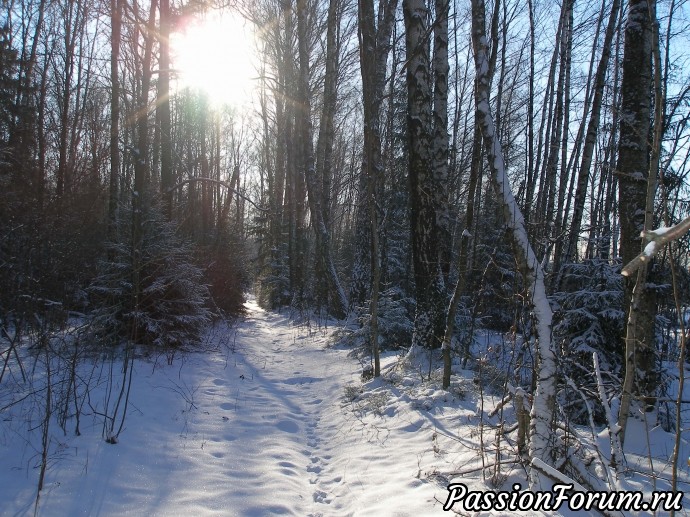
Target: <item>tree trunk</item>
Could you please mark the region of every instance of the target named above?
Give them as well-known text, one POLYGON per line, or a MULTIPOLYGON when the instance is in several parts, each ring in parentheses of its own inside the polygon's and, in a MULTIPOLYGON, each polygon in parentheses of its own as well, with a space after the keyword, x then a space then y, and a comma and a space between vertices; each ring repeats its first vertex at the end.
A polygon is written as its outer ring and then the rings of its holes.
POLYGON ((108 222, 108 237, 111 242, 115 242, 117 229, 118 187, 120 163, 119 140, 120 96, 119 64, 123 0, 111 0, 111 52, 110 71, 111 75, 110 136, 110 164, 108 222))
MULTIPOLYGON (((452 339, 455 327, 455 318, 459 301, 466 288, 469 266, 468 256, 470 245, 473 240, 473 233, 475 214, 475 203, 477 188, 481 184, 482 156, 482 134, 479 122, 481 115, 475 108, 475 118, 468 190, 465 226, 461 239, 457 262, 458 266, 458 279, 447 310, 445 329, 442 345, 442 351, 444 367, 443 371, 442 384, 443 389, 448 389, 450 385, 452 364, 452 339)), ((488 62, 487 80, 490 86, 495 70, 498 43, 497 38, 497 16, 500 0, 497 0, 494 9, 492 29, 492 52, 488 62)), ((475 77, 475 93, 478 86, 475 77)))
POLYGON ((158 88, 158 109, 160 117, 160 132, 161 152, 160 175, 161 182, 160 186, 163 197, 163 207, 165 215, 170 221, 172 217, 172 193, 171 188, 173 184, 172 136, 171 130, 170 93, 170 47, 169 43, 170 33, 170 0, 160 0, 160 36, 159 40, 160 48, 160 66, 158 88))
POLYGON ((593 156, 599 127, 603 96, 611 50, 612 43, 621 2, 620 0, 614 0, 612 5, 603 43, 602 54, 596 72, 592 105, 581 162, 579 169, 573 209, 573 214, 569 232, 568 242, 564 258, 566 262, 574 259, 577 255, 577 245, 579 238, 593 156))
POLYGON ((554 262, 552 270, 554 274, 552 278, 557 284, 561 265, 563 242, 564 222, 567 218, 564 214, 564 209, 566 194, 568 187, 570 172, 568 165, 568 141, 570 122, 570 100, 571 66, 574 23, 574 8, 575 0, 569 0, 568 7, 566 31, 564 35, 564 44, 561 58, 565 76, 563 91, 563 130, 561 135, 560 150, 561 154, 560 165, 560 175, 554 225, 555 235, 551 238, 555 239, 553 258, 554 262))
POLYGON ((438 187, 434 179, 432 160, 432 99, 429 54, 429 41, 427 33, 428 8, 424 0, 404 0, 403 7, 406 32, 405 36, 407 64, 406 68, 408 162, 412 255, 414 270, 416 302, 416 309, 412 345, 409 355, 414 356, 417 352, 418 347, 437 348, 441 345, 445 320, 445 301, 443 293, 442 277, 438 262, 438 237, 436 192, 438 187))
POLYGON ((536 177, 534 163, 534 105, 535 89, 534 85, 535 79, 535 33, 534 10, 533 0, 528 0, 529 29, 530 39, 530 66, 528 82, 529 81, 527 115, 527 168, 524 207, 525 217, 529 220, 531 216, 534 192, 536 184, 536 177))
POLYGON ((436 206, 437 214, 439 257, 440 270, 443 276, 444 284, 448 284, 452 254, 452 237, 450 215, 448 180, 449 172, 448 95, 448 77, 449 69, 448 46, 448 28, 449 6, 448 0, 435 0, 435 18, 433 33, 434 38, 433 53, 434 86, 433 103, 433 172, 436 185, 436 206))
POLYGON ((58 164, 56 174, 56 192, 58 203, 62 203, 71 186, 71 172, 68 166, 69 154, 69 138, 71 105, 73 89, 72 81, 74 73, 76 54, 76 43, 79 32, 81 5, 69 1, 64 7, 66 11, 63 13, 65 25, 64 38, 64 74, 62 78, 62 89, 59 101, 59 131, 58 164))
MULTIPOLYGON (((508 227, 518 262, 525 277, 537 324, 537 347, 535 351, 538 381, 533 400, 530 423, 530 456, 532 460, 538 459, 548 464, 553 464, 554 442, 553 423, 556 392, 556 358, 551 341, 552 314, 546 295, 543 270, 528 240, 524 219, 513 196, 506 173, 502 149, 495 130, 489 102, 488 60, 485 33, 485 8, 483 0, 472 0, 472 37, 477 78, 476 105, 495 192, 503 207, 505 223, 508 227)), ((536 467, 530 470, 530 487, 531 491, 549 489, 542 483, 536 467)))
POLYGON ((395 12, 398 0, 388 0, 380 4, 378 16, 378 28, 375 24, 375 16, 373 0, 359 0, 358 9, 358 29, 364 112, 364 146, 361 172, 359 179, 355 228, 355 259, 353 267, 350 301, 354 306, 361 306, 365 301, 373 281, 371 267, 373 263, 371 255, 372 245, 371 240, 372 222, 369 204, 376 199, 377 190, 383 170, 381 154, 381 139, 380 116, 385 82, 386 64, 391 47, 391 35, 395 19, 395 12), (369 187, 369 181, 374 181, 372 199, 369 187))
POLYGON ((155 16, 157 5, 157 0, 151 0, 149 18, 145 38, 145 47, 142 65, 142 75, 140 96, 138 101, 137 118, 137 147, 135 151, 134 184, 132 195, 132 310, 134 317, 131 340, 137 342, 138 323, 137 318, 141 301, 141 277, 143 234, 143 202, 146 179, 148 172, 148 115, 149 105, 148 98, 150 86, 153 37, 155 29, 155 16))
POLYGON ((301 130, 301 145, 302 165, 305 177, 310 211, 316 239, 316 251, 317 271, 321 271, 323 276, 317 282, 323 282, 327 287, 330 313, 339 318, 343 318, 347 315, 348 304, 346 296, 339 279, 332 259, 330 245, 330 234, 325 224, 320 185, 316 175, 313 148, 313 132, 311 120, 309 85, 309 61, 307 35, 307 14, 304 6, 298 6, 297 11, 299 58, 299 88, 300 106, 298 122, 301 130))
MULTIPOLYGON (((648 140, 650 131, 650 93, 652 85, 652 52, 655 34, 653 26, 656 21, 656 0, 630 0, 626 27, 621 92, 621 119, 618 161, 619 187, 619 209, 621 229, 621 254, 624 265, 633 260, 643 246, 641 235, 642 231, 651 229, 652 224, 658 162, 658 149, 654 149, 654 160, 650 160, 650 148, 648 140)), ((626 276, 624 302, 628 322, 626 335, 625 360, 626 371, 619 415, 621 442, 624 443, 627 420, 634 395, 644 401, 646 411, 653 409, 658 378, 655 356, 655 328, 656 304, 651 292, 644 293, 649 276, 646 262, 639 270, 634 285, 626 276)), ((660 86, 656 91, 656 108, 655 147, 659 145, 662 120, 660 86)), ((660 74, 658 62, 656 73, 660 74)))
POLYGON ((340 55, 340 48, 336 40, 338 25, 341 17, 338 11, 339 0, 329 0, 326 34, 326 62, 325 66, 323 104, 320 119, 316 158, 316 178, 321 190, 321 201, 324 223, 329 233, 332 231, 330 218, 331 188, 331 179, 333 175, 333 153, 335 133, 335 117, 338 94, 337 89, 340 55))

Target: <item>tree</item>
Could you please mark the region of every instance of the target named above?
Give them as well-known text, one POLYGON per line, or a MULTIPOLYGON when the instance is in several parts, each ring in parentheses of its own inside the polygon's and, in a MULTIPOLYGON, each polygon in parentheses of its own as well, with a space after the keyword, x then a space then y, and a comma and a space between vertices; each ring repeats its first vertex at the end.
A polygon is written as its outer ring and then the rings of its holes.
MULTIPOLYGON (((554 459, 553 424, 556 401, 556 356, 552 346, 551 337, 552 314, 546 294, 543 270, 529 241, 523 216, 516 203, 507 177, 501 144, 496 133, 489 101, 489 65, 485 31, 485 6, 483 0, 472 0, 472 31, 476 76, 476 106, 490 170, 494 192, 502 204, 505 223, 508 228, 518 263, 524 276, 535 315, 537 331, 536 360, 537 380, 530 417, 530 441, 529 452, 532 462, 540 461, 551 465, 554 459)), ((539 472, 533 467, 530 473, 530 490, 543 490, 539 472)))
MULTIPOLYGON (((307 29, 306 10, 305 6, 297 6, 299 61, 299 93, 300 107, 298 121, 301 132, 300 136, 302 165, 308 194, 309 206, 316 239, 316 255, 315 259, 318 265, 316 269, 320 274, 319 282, 326 285, 332 313, 339 318, 343 318, 347 313, 348 304, 346 296, 339 279, 331 256, 330 237, 324 212, 327 208, 323 206, 323 186, 317 177, 316 173, 313 149, 313 132, 311 120, 311 114, 309 90, 309 59, 307 39, 307 29)), ((333 55, 327 56, 326 60, 335 59, 333 55)))
POLYGON ((602 47, 602 53, 597 67, 594 86, 594 93, 581 161, 577 178, 577 186, 573 206, 573 212, 564 260, 568 261, 573 259, 576 254, 584 209, 593 156, 600 124, 605 82, 611 53, 611 49, 621 2, 620 0, 614 0, 611 9, 602 47))
MULTIPOLYGON (((651 230, 656 181, 658 162, 654 163, 650 160, 650 94, 652 86, 652 50, 654 45, 656 13, 656 0, 629 0, 625 37, 621 94, 620 140, 618 154, 620 238, 621 255, 624 265, 633 260, 643 246, 641 241, 643 232, 651 230)), ((650 291, 645 292, 649 276, 648 263, 644 262, 638 270, 636 282, 626 276, 624 306, 628 323, 626 332, 625 361, 626 377, 624 381, 619 419, 621 430, 621 443, 624 442, 627 419, 630 412, 631 398, 636 395, 642 399, 646 412, 654 408, 657 383, 655 341, 656 302, 650 291)), ((659 90, 656 101, 661 102, 659 90)), ((661 117, 658 106, 656 116, 661 117)))
POLYGON ((172 215, 172 193, 170 189, 173 183, 172 139, 171 128, 170 91, 170 27, 171 23, 170 14, 170 0, 160 0, 160 49, 158 93, 158 100, 157 105, 160 112, 160 149, 161 153, 160 176, 160 185, 163 198, 165 215, 170 219, 172 215))
POLYGON ((359 0, 358 5, 358 25, 360 67, 362 82, 363 119, 364 127, 364 144, 361 173, 359 177, 359 185, 355 229, 355 262, 353 268, 350 299, 353 304, 360 305, 365 302, 367 294, 375 282, 373 276, 378 259, 374 256, 372 238, 373 227, 377 225, 378 214, 372 214, 371 202, 376 202, 378 191, 383 179, 383 166, 381 152, 381 114, 388 58, 391 50, 391 38, 398 0, 390 0, 381 3, 377 18, 372 0, 359 0))
POLYGON ((437 186, 435 193, 436 218, 439 253, 439 265, 445 285, 449 280, 453 238, 452 237, 449 204, 448 178, 449 174, 448 96, 448 77, 449 73, 448 36, 449 0, 435 0, 435 19, 433 25, 433 68, 434 78, 433 101, 433 169, 434 181, 437 186))
POLYGON ((408 166, 412 255, 414 270, 416 301, 415 326, 410 354, 414 356, 418 347, 437 348, 441 343, 445 321, 445 299, 442 275, 439 265, 439 234, 437 220, 437 191, 440 187, 434 175, 432 154, 433 144, 432 94, 429 55, 429 40, 427 36, 428 8, 424 0, 404 0, 403 5, 407 62, 406 70, 408 166))
POLYGON ((111 45, 110 68, 111 89, 110 98, 110 166, 108 206, 109 224, 108 238, 114 242, 116 238, 117 222, 117 209, 119 201, 118 191, 120 172, 120 151, 119 147, 120 129, 119 125, 120 113, 120 86, 119 69, 122 15, 123 11, 123 0, 111 0, 111 45))
POLYGON ((355 273, 353 280, 353 294, 361 304, 365 291, 364 280, 370 275, 364 274, 367 269, 362 259, 369 251, 371 280, 370 291, 370 334, 371 348, 374 358, 374 375, 378 377, 380 373, 378 321, 378 311, 381 268, 380 257, 377 197, 377 187, 381 182, 383 171, 381 152, 381 122, 380 118, 387 59, 390 51, 390 41, 397 0, 391 0, 381 4, 377 28, 375 21, 373 0, 360 0, 358 6, 358 31, 360 43, 360 66, 362 81, 362 93, 364 108, 364 146, 360 184, 358 215, 356 224, 357 242, 355 273), (364 213, 368 213, 369 225, 367 230, 365 223, 364 213), (368 250, 365 244, 368 239, 370 246, 368 250))

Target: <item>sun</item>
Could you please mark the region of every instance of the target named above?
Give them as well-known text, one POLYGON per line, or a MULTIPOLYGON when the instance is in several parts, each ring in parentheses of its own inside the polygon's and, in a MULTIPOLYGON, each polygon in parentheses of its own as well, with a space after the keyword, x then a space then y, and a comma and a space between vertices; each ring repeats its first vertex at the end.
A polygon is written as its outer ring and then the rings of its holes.
POLYGON ((178 31, 171 35, 172 65, 176 72, 178 90, 188 88, 201 90, 207 94, 211 102, 216 105, 229 105, 239 108, 251 103, 251 95, 257 74, 256 69, 255 36, 249 24, 238 16, 227 12, 221 13, 214 12, 201 15, 183 24, 178 31))

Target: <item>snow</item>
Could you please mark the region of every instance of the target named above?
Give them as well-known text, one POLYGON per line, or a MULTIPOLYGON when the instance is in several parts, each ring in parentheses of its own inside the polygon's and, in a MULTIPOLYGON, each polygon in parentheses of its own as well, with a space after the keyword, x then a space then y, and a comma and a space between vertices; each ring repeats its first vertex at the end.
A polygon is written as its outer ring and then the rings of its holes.
POLYGON ((655 255, 656 251, 656 241, 650 241, 645 247, 643 252, 645 257, 652 257, 655 255))
MULTIPOLYGON (((409 408, 413 401, 390 401, 383 388, 365 393, 355 401, 347 397, 346 385, 359 390, 361 367, 343 348, 328 347, 330 331, 292 325, 287 316, 265 312, 252 301, 248 303, 249 318, 239 325, 236 336, 216 336, 228 345, 211 354, 191 354, 171 366, 137 359, 128 415, 117 445, 109 445, 101 438, 102 419, 86 408, 81 423, 82 436, 73 436, 74 425, 68 423, 66 437, 56 424, 52 426, 51 457, 38 515, 196 515, 234 515, 255 516, 278 515, 433 515, 442 513, 434 497, 445 500, 445 488, 420 476, 420 457, 432 449, 433 425, 409 408)), ((40 459, 40 429, 33 433, 26 429, 38 425, 36 417, 30 423, 19 405, 4 413, 0 437, 0 497, 4 505, 0 515, 24 515, 33 512, 40 459)), ((91 403, 102 404, 102 388, 92 388, 91 403)), ((446 396, 445 392, 431 391, 427 398, 446 396)))
POLYGON ((660 236, 665 234, 672 230, 673 228, 674 227, 669 227, 663 226, 651 231, 650 233, 657 235, 655 236, 660 236))
MULTIPOLYGON (((439 351, 432 368, 406 369, 400 355, 390 351, 382 355, 383 378, 361 381, 362 365, 332 337, 337 325, 295 324, 288 315, 262 311, 252 299, 247 303, 248 317, 235 328, 218 326, 209 337, 214 351, 178 356, 172 364, 145 358, 136 359, 132 393, 125 426, 117 445, 106 444, 101 435, 104 382, 93 382, 90 399, 81 418, 81 436, 74 436, 74 418, 68 420, 65 433, 52 422, 49 465, 37 515, 228 516, 428 516, 453 515, 442 511, 450 482, 464 483, 470 490, 511 490, 515 483, 528 486, 524 467, 515 459, 514 430, 497 441, 502 416, 508 425, 514 421, 514 403, 490 384, 489 372, 463 370, 455 363, 450 391, 440 390, 441 364, 439 351)), ((0 497, 3 503, 1 515, 25 515, 33 513, 40 460, 40 392, 0 413, 0 497)), ((673 436, 656 427, 646 434, 641 422, 632 420, 633 438, 626 445, 630 473, 620 488, 652 491, 646 453, 651 445, 659 489, 668 488, 668 459, 673 436)), ((475 341, 474 355, 483 356, 499 349, 502 335, 486 334, 475 341)), ((593 438, 606 455, 609 441, 605 430, 593 438)), ((0 408, 4 408, 11 386, 4 380, 0 392, 0 408)), ((91 372, 94 363, 83 365, 84 373, 91 372)), ((680 490, 689 489, 683 474, 680 490)), ((487 355, 487 365, 497 362, 487 355)), ((684 459, 690 451, 684 444, 684 459)))

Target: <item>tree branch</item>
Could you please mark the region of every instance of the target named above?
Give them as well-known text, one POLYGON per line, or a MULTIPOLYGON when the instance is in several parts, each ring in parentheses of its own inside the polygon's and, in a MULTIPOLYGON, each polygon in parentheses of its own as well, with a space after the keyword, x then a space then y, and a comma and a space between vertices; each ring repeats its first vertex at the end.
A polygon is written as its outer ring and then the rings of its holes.
POLYGON ((180 182, 166 190, 165 193, 168 194, 181 187, 187 184, 198 181, 214 183, 222 186, 226 188, 234 194, 240 197, 251 204, 255 208, 260 211, 268 213, 271 209, 262 207, 258 205, 248 197, 236 190, 231 185, 224 181, 205 177, 198 177, 194 178, 191 178, 180 182))
POLYGON ((640 254, 639 254, 625 266, 621 272, 622 276, 630 276, 640 268, 643 263, 647 262, 661 251, 665 245, 681 237, 690 230, 690 215, 679 223, 671 227, 662 227, 655 230, 641 232, 642 238, 648 243, 640 254))

